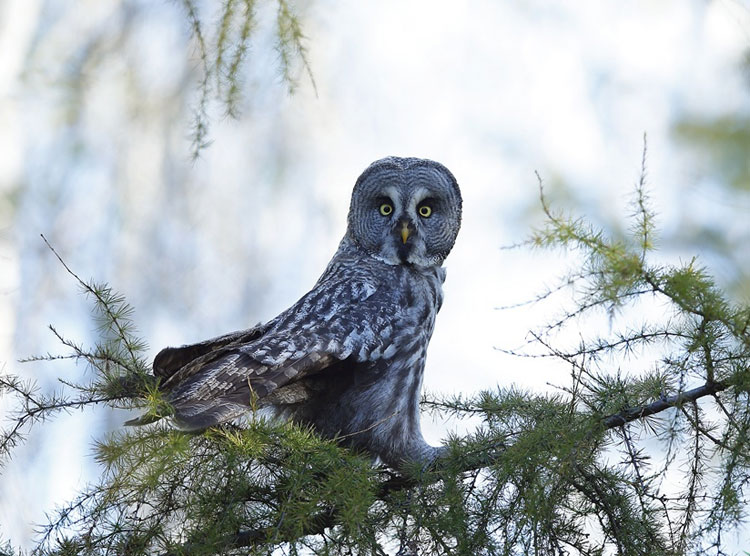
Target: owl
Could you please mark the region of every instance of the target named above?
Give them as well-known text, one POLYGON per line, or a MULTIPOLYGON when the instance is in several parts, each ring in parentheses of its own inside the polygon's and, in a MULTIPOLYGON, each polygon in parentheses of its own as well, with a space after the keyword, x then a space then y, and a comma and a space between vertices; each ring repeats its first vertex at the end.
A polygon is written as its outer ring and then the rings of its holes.
MULTIPOLYGON (((442 264, 454 245, 461 223, 462 197, 452 172, 439 163, 426 159, 389 157, 374 162, 358 177, 352 193, 347 229, 338 249, 314 287, 292 306, 267 323, 191 345, 164 348, 153 361, 153 371, 174 411, 173 419, 179 428, 195 431, 231 420, 254 408, 267 408, 277 415, 312 427, 320 434, 367 453, 396 469, 406 462, 430 462, 440 453, 421 436, 419 404, 427 348, 441 304, 445 271, 442 264)), ((129 423, 143 424, 143 418, 129 423)))

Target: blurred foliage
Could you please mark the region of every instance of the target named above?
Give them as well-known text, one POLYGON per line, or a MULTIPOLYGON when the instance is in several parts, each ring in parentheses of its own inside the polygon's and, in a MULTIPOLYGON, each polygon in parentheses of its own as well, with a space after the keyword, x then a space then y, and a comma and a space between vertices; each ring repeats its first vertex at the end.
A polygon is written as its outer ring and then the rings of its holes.
MULTIPOLYGON (((130 0, 110 0, 102 3, 94 13, 88 14, 76 3, 43 10, 38 21, 25 66, 24 78, 35 94, 48 91, 51 83, 64 121, 72 125, 79 119, 95 84, 113 81, 116 87, 107 91, 114 103, 122 103, 133 116, 144 116, 155 108, 169 113, 187 102, 192 105, 192 155, 196 158, 209 143, 211 120, 221 116, 238 117, 243 102, 251 89, 245 83, 247 76, 260 66, 276 66, 279 80, 292 92, 296 89, 301 73, 305 73, 315 87, 297 3, 289 0, 180 0, 174 3, 182 8, 183 15, 171 6, 130 0), (153 75, 142 71, 144 51, 141 43, 144 29, 157 28, 165 17, 173 18, 175 26, 190 34, 192 44, 169 45, 177 48, 170 52, 169 70, 155 80, 153 75), (78 35, 70 36, 69 20, 79 20, 84 14, 87 18, 84 24, 74 26, 78 35), (221 108, 222 114, 215 114, 214 104, 221 108), (162 90, 165 81, 172 84, 162 90), (248 56, 253 49, 256 57, 248 56)), ((73 141, 70 146, 71 155, 83 146, 73 141)))
MULTIPOLYGON (((670 240, 675 243, 690 249, 700 249, 716 268, 720 268, 724 284, 728 291, 735 299, 750 300, 750 260, 747 246, 750 245, 750 228, 732 227, 733 223, 748 221, 747 213, 750 209, 750 117, 746 111, 724 112, 716 117, 697 116, 689 114, 682 116, 673 126, 673 135, 678 142, 687 148, 692 155, 689 163, 698 173, 698 178, 708 190, 708 184, 722 190, 727 204, 732 207, 727 218, 698 219, 688 214, 683 216, 684 221, 680 227, 680 233, 670 240)), ((738 68, 745 77, 750 90, 750 50, 747 50, 738 68)))
MULTIPOLYGON (((91 4, 79 2, 42 2, 37 9, 18 10, 19 18, 27 18, 26 43, 19 37, 14 49, 21 75, 10 100, 18 115, 17 127, 20 160, 13 188, 0 187, 0 219, 13 254, 11 269, 19 275, 10 330, 15 330, 8 360, 38 352, 43 339, 28 331, 38 329, 39 310, 61 307, 66 316, 87 319, 85 308, 60 291, 48 272, 52 259, 40 256, 39 231, 47 234, 78 268, 101 277, 126 277, 129 298, 150 309, 143 327, 150 337, 163 330, 166 313, 179 320, 192 315, 181 329, 186 338, 264 311, 270 268, 257 262, 267 248, 259 228, 246 220, 261 198, 271 206, 286 193, 277 187, 299 163, 294 143, 287 135, 291 116, 281 108, 297 101, 286 96, 302 79, 306 81, 302 27, 306 1, 259 0, 255 2, 211 0, 156 2, 137 0, 101 0, 91 4), (190 163, 190 154, 197 155, 213 133, 236 134, 228 147, 197 166, 190 163), (210 279, 220 292, 230 286, 235 292, 232 304, 218 304, 204 286, 210 279), (244 114, 242 125, 223 120, 244 114), (159 260, 160 264, 144 266, 147 260, 159 260), (235 164, 224 169, 227 158, 235 164)), ((311 210, 311 227, 325 221, 326 215, 311 210)), ((296 197, 302 202, 314 193, 303 190, 296 197)), ((304 268, 305 257, 293 254, 304 268)), ((285 253, 274 246, 274 254, 285 253)))
POLYGON ((716 119, 685 117, 674 126, 674 136, 694 154, 690 162, 697 170, 706 189, 708 184, 723 191, 720 195, 726 199, 727 208, 725 218, 699 218, 697 214, 683 214, 679 234, 671 238, 672 242, 686 248, 701 249, 705 257, 720 270, 729 292, 737 299, 750 300, 750 260, 747 255, 750 242, 750 228, 740 224, 748 221, 747 212, 750 208, 750 117, 743 113, 724 114, 716 119))
MULTIPOLYGON (((193 136, 193 155, 197 156, 207 143, 210 120, 207 109, 208 101, 212 94, 220 99, 228 116, 237 118, 243 83, 243 64, 246 60, 256 26, 256 0, 224 0, 221 7, 213 30, 201 17, 196 0, 182 0, 198 49, 202 72, 200 83, 200 100, 196 111, 193 136)), ((292 4, 286 0, 275 0, 277 5, 275 27, 275 47, 278 57, 279 71, 290 92, 294 92, 298 77, 298 65, 302 65, 315 88, 315 83, 309 63, 300 20, 292 4)))
POLYGON ((710 171, 718 177, 721 181, 737 191, 750 192, 750 117, 744 114, 723 115, 717 119, 705 120, 692 118, 684 119, 676 124, 674 130, 677 139, 694 147, 694 154, 710 165, 710 171))

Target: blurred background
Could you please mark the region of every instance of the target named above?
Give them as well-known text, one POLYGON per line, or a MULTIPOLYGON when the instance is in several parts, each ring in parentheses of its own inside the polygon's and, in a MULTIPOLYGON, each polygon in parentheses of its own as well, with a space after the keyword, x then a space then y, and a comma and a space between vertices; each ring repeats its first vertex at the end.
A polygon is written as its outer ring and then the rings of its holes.
MULTIPOLYGON (((51 324, 75 342, 89 344, 97 337, 91 306, 40 238, 42 233, 80 277, 108 283, 134 306, 136 323, 152 357, 161 347, 197 341, 272 318, 310 289, 343 236, 351 186, 368 163, 387 155, 428 157, 444 163, 456 175, 464 196, 464 225, 447 264, 446 298, 429 352, 424 388, 434 393, 453 394, 512 384, 542 392, 565 382, 569 370, 554 361, 516 358, 498 351, 522 345, 529 330, 549 320, 548 307, 497 308, 525 301, 554 283, 567 264, 562 255, 502 248, 522 241, 541 219, 536 170, 554 204, 586 217, 615 235, 626 233, 647 133, 647 182, 660 233, 658 258, 675 262, 697 255, 735 300, 750 301, 750 4, 747 0, 704 0, 540 2, 527 0, 456 2, 387 0, 378 2, 302 1, 287 5, 300 21, 310 74, 299 55, 286 67, 278 36, 278 1, 257 0, 249 47, 239 66, 240 88, 229 118, 219 83, 203 97, 201 51, 186 8, 194 6, 205 44, 214 44, 225 3, 216 1, 84 0, 76 2, 5 0, 0 1, 0 372, 34 378, 45 392, 61 388, 58 379, 85 380, 85 367, 69 361, 19 364, 20 357, 66 352, 47 327, 51 324), (193 159, 196 125, 207 122, 206 145, 193 159)), ((34 525, 99 474, 92 456, 92 443, 131 416, 104 408, 65 415, 34 429, 0 480, 0 535, 21 547, 33 547, 34 525)), ((425 435, 434 443, 472 425, 424 416, 425 435)), ((0 398, 0 418, 12 408, 0 398)))

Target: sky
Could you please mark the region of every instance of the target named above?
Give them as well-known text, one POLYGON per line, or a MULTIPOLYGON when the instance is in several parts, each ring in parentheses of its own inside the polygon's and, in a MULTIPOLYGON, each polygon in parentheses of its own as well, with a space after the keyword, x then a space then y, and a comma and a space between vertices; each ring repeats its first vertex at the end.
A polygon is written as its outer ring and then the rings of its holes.
MULTIPOLYGON (((76 341, 90 342, 96 333, 89 305, 40 239, 43 233, 79 276, 109 283, 135 307, 135 321, 153 356, 161 347, 196 341, 271 319, 313 285, 343 236, 351 186, 368 163, 387 155, 427 157, 444 163, 457 178, 465 200, 462 230, 446 265, 445 300, 430 347, 424 385, 431 392, 453 395, 513 384, 542 393, 565 381, 568 370, 559 363, 508 356, 502 349, 515 348, 550 317, 550 305, 498 310, 534 297, 564 272, 571 260, 560 254, 503 248, 523 242, 540 218, 537 172, 562 204, 604 226, 626 226, 646 136, 649 192, 665 237, 675 237, 690 219, 722 222, 727 236, 747 237, 749 200, 730 201, 718 178, 700 169, 694 151, 675 139, 674 126, 685 119, 749 113, 750 88, 741 67, 750 47, 750 3, 743 1, 691 1, 469 2, 415 1, 345 2, 314 0, 300 5, 313 84, 302 70, 293 94, 281 78, 273 34, 274 3, 259 2, 256 33, 245 64, 245 90, 238 119, 226 118, 218 102, 211 104, 210 144, 195 162, 190 157, 190 132, 198 97, 199 61, 184 13, 176 3, 105 0, 69 4, 31 0, 7 0, 0 4, 0 255, 0 371, 30 377, 47 390, 57 388, 56 377, 77 379, 86 369, 68 363, 20 364, 18 358, 62 350, 47 327, 50 323, 76 341)), ((70 499, 95 473, 91 440, 122 425, 128 414, 104 409, 67 415, 34 430, 0 483, 0 532, 19 546, 32 546, 32 524, 44 521, 45 512, 70 499)), ((473 424, 424 418, 425 436, 435 445, 449 433, 469 430, 473 424)), ((667 244, 661 256, 670 261, 691 256, 691 249, 667 244)), ((217 4, 205 2, 202 13, 212 22, 217 4)))

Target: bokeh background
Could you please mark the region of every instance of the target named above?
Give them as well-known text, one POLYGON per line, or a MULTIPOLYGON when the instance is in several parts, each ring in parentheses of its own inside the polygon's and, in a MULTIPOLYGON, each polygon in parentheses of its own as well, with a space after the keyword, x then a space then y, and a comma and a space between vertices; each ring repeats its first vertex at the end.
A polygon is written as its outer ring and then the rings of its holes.
MULTIPOLYGON (((554 361, 512 357, 499 350, 523 345, 528 331, 550 319, 549 305, 498 310, 532 298, 555 280, 567 263, 562 255, 503 248, 520 242, 541 219, 536 172, 542 177, 551 200, 616 234, 626 233, 647 133, 647 184, 660 231, 658 258, 677 261, 697 255, 736 300, 750 300, 750 2, 745 0, 579 1, 491 0, 463 2, 385 0, 376 2, 312 0, 290 4, 302 24, 312 80, 298 58, 289 81, 281 70, 276 23, 279 5, 273 0, 258 0, 249 49, 241 67, 242 85, 236 118, 227 117, 225 104, 210 95, 207 107, 209 144, 195 160, 191 156, 202 75, 199 50, 183 2, 140 0, 3 0, 0 4, 0 372, 34 378, 45 392, 61 388, 58 379, 85 380, 85 367, 69 361, 19 364, 20 357, 66 352, 47 327, 50 323, 75 342, 91 344, 97 333, 89 304, 40 238, 43 233, 78 275, 110 284, 134 306, 136 323, 153 356, 161 347, 195 341, 270 319, 306 292, 320 274, 343 233, 351 188, 357 176, 371 161, 387 155, 428 157, 446 164, 456 176, 464 194, 464 225, 447 267, 446 297, 430 350, 424 388, 439 394, 470 393, 501 384, 545 391, 565 382, 568 370, 554 361)), ((128 414, 103 408, 62 416, 35 429, 0 478, 0 534, 22 547, 33 547, 34 525, 99 473, 92 457, 93 440, 122 425, 128 414)), ((425 416, 423 427, 433 444, 472 425, 425 416)), ((207 0, 194 2, 210 42, 223 3, 207 0)), ((9 401, 0 399, 0 416, 10 411, 9 401)))

